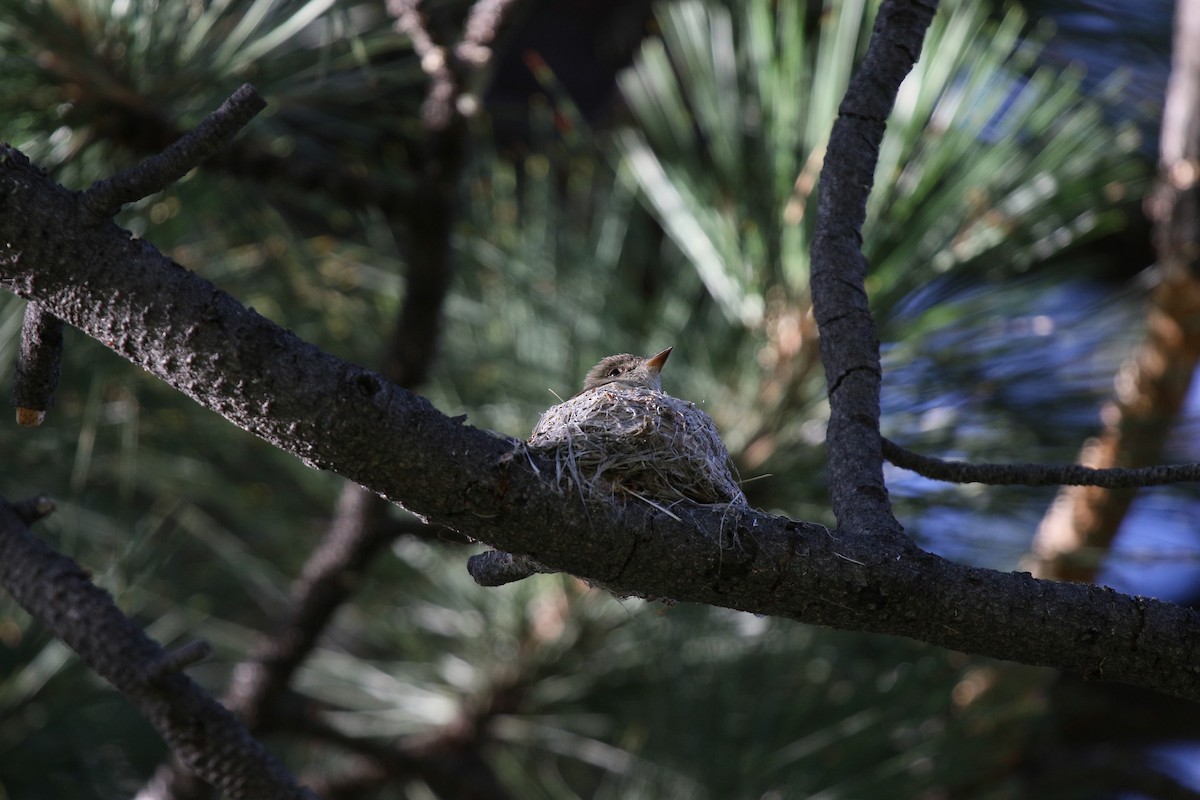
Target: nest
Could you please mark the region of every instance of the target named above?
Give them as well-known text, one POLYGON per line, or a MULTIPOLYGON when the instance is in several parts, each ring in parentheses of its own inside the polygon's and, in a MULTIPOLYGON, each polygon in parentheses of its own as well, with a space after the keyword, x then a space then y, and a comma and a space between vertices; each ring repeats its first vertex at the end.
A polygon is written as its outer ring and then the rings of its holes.
POLYGON ((705 504, 748 505, 713 420, 692 403, 652 389, 606 386, 589 390, 545 411, 528 441, 529 446, 553 458, 560 487, 566 477, 578 487, 613 494, 624 492, 650 502, 673 502, 684 499, 705 504))

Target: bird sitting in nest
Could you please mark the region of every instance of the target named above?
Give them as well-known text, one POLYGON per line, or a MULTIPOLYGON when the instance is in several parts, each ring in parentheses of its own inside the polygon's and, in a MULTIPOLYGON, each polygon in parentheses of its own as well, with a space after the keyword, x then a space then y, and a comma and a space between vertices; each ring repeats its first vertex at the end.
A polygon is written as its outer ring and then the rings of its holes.
MULTIPOLYGON (((681 500, 741 507, 748 505, 713 420, 691 403, 662 392, 660 370, 673 349, 669 348, 649 358, 626 354, 608 356, 587 373, 582 392, 546 411, 535 426, 527 446, 548 455, 555 464, 558 486, 570 483, 581 490, 595 490, 614 498, 618 494, 630 494, 674 516, 664 505, 681 500)), ((496 550, 472 556, 467 567, 479 585, 498 586, 552 570, 532 558, 496 550)))
POLYGON ((691 403, 662 392, 660 371, 673 349, 669 348, 649 358, 626 354, 608 356, 587 373, 582 392, 544 412, 527 443, 554 459, 559 485, 568 479, 574 486, 611 494, 626 493, 654 504, 688 500, 704 504, 748 505, 712 418, 691 403))

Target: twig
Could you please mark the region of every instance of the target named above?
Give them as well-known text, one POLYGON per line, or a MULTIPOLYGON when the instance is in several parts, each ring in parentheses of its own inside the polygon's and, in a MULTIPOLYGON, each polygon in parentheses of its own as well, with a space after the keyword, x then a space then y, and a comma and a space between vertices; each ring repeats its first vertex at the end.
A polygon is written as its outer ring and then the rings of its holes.
POLYGON ((56 507, 53 499, 45 495, 41 495, 36 497, 18 501, 12 504, 13 510, 26 525, 30 525, 52 513, 56 507))
POLYGON ((250 84, 244 84, 220 107, 193 129, 160 153, 146 159, 136 166, 96 183, 83 193, 82 202, 98 220, 112 217, 122 206, 169 187, 189 171, 228 143, 256 115, 267 105, 250 84))
POLYGON ((208 658, 212 652, 212 646, 205 640, 196 640, 169 652, 164 653, 162 658, 148 665, 145 673, 147 680, 153 681, 161 679, 166 676, 180 672, 192 665, 208 658))
POLYGON ((978 464, 945 460, 915 453, 885 438, 883 442, 883 456, 894 465, 917 473, 927 478, 954 483, 977 483, 995 485, 1043 486, 1056 485, 1093 486, 1112 489, 1152 486, 1200 480, 1200 463, 1155 466, 1139 468, 1111 468, 1099 469, 1076 465, 1052 465, 1025 463, 1003 464, 990 463, 978 464))
POLYGON ((44 311, 40 304, 32 302, 26 306, 12 392, 12 405, 17 408, 17 423, 24 426, 40 426, 47 410, 53 406, 55 393, 60 377, 63 346, 63 321, 44 311))
POLYGON ((549 574, 555 571, 526 556, 513 554, 497 550, 491 550, 468 558, 467 566, 468 572, 478 585, 485 587, 496 587, 525 579, 536 574, 549 574))

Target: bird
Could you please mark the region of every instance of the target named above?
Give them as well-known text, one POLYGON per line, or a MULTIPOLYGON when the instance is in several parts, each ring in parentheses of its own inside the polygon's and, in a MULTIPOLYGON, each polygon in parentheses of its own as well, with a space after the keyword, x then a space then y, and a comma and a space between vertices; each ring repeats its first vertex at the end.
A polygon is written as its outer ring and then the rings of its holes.
POLYGON ((550 455, 556 462, 555 474, 581 485, 604 487, 606 491, 622 490, 645 500, 671 503, 683 498, 706 504, 723 503, 744 506, 746 501, 727 451, 712 419, 693 403, 672 396, 662 389, 661 369, 672 351, 671 347, 648 357, 624 353, 606 357, 588 372, 581 392, 543 412, 527 442, 531 449, 550 455))
POLYGON ((626 353, 608 356, 603 359, 586 374, 582 391, 574 395, 577 397, 589 390, 613 384, 615 388, 642 388, 661 391, 662 387, 660 372, 673 348, 669 347, 652 356, 644 357, 626 353))

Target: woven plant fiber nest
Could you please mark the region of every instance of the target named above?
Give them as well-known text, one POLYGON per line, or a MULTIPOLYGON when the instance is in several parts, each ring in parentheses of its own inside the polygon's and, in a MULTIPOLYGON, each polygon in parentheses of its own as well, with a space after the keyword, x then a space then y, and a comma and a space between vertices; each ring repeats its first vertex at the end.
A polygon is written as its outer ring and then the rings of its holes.
POLYGON ((648 501, 669 503, 684 499, 704 504, 748 505, 713 420, 692 403, 649 388, 600 386, 547 409, 537 423, 527 445, 553 458, 560 487, 568 480, 580 488, 613 495, 624 492, 648 501))

